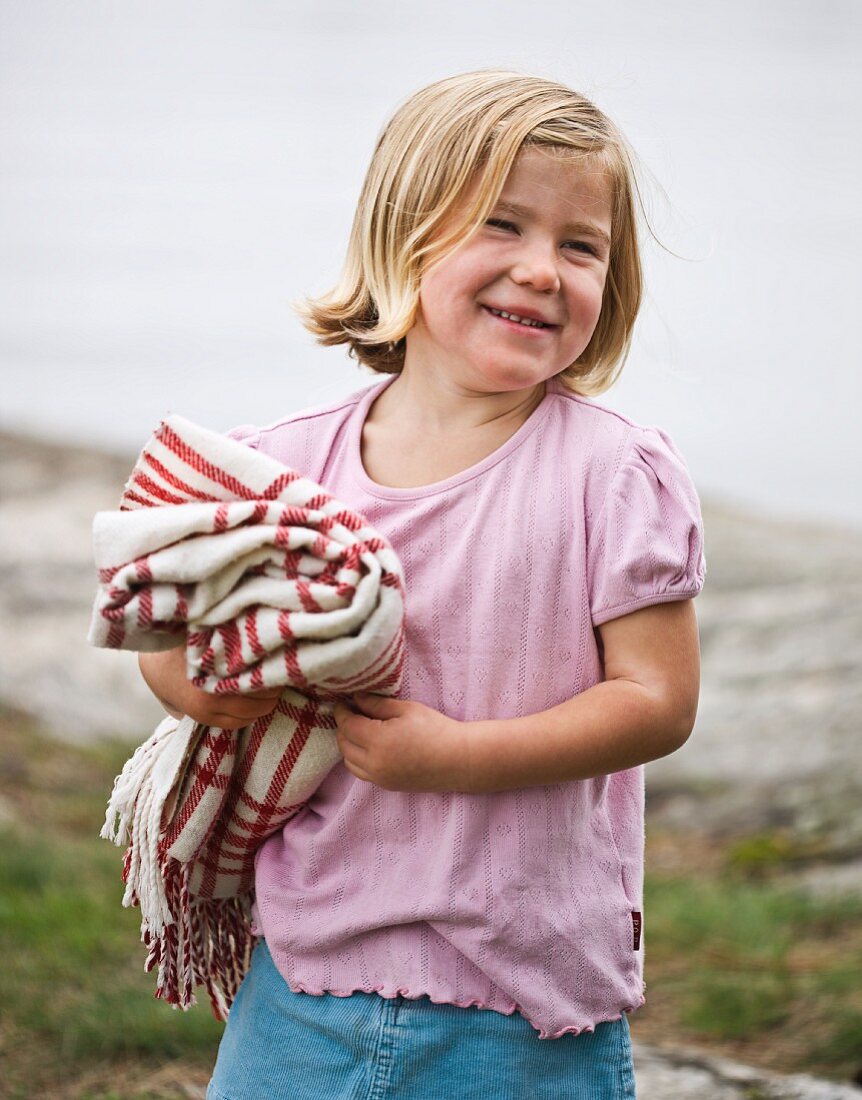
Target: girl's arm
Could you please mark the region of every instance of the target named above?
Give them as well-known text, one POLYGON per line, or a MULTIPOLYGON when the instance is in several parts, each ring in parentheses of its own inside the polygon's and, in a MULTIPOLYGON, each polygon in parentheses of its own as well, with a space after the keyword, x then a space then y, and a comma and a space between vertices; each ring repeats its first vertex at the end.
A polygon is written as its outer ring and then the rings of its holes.
POLYGON ((238 729, 273 711, 282 689, 273 688, 251 694, 237 695, 214 695, 196 687, 187 679, 185 647, 181 646, 167 651, 139 654, 139 667, 145 682, 167 712, 177 719, 186 715, 200 723, 225 729, 238 729))
POLYGON ((655 605, 608 622, 598 628, 604 651, 605 680, 561 704, 542 712, 512 719, 458 722, 418 703, 367 696, 357 697, 362 713, 357 715, 342 705, 336 708, 339 744, 349 770, 362 778, 394 790, 451 790, 480 793, 583 779, 620 771, 669 754, 683 745, 693 729, 699 691, 699 645, 697 625, 692 599, 655 605))

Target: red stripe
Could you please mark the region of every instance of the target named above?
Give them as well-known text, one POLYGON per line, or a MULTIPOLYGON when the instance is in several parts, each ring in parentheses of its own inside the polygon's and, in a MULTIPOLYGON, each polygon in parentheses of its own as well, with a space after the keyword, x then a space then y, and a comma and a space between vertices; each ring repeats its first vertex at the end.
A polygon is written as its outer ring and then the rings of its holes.
POLYGON ((265 655, 265 651, 260 643, 257 628, 257 608, 253 608, 248 614, 245 620, 245 628, 246 636, 252 651, 255 657, 259 658, 265 655))
POLYGON ((290 612, 286 610, 281 610, 278 617, 277 624, 280 636, 287 646, 291 645, 295 639, 290 624, 290 612))
POLYGON ((309 525, 310 509, 302 506, 291 505, 282 509, 278 519, 278 524, 282 526, 305 526, 309 525))
POLYGON ((241 500, 260 499, 261 494, 254 491, 221 468, 210 462, 196 451, 165 423, 163 422, 157 434, 156 438, 190 467, 193 471, 226 489, 241 500))
POLYGON ((261 498, 267 500, 273 500, 280 496, 283 490, 297 480, 301 479, 302 475, 292 470, 288 470, 281 474, 260 494, 261 498))
POLYGON ((152 573, 149 562, 149 556, 147 555, 136 559, 133 563, 136 573, 137 579, 140 584, 150 584, 152 581, 152 573))
MULTIPOLYGON (((224 754, 218 756, 212 750, 202 764, 194 764, 187 774, 186 779, 194 777, 194 781, 180 803, 168 829, 165 830, 163 842, 167 850, 174 844, 196 811, 201 800, 210 791, 227 791, 231 778, 230 774, 219 771, 224 754)), ((229 731, 217 731, 223 733, 229 731)))
POLYGON ((294 807, 283 808, 280 804, 283 791, 299 757, 313 729, 320 724, 321 714, 316 702, 311 699, 296 716, 297 726, 275 771, 263 802, 253 799, 246 790, 249 773, 270 722, 269 717, 257 721, 250 731, 248 743, 238 762, 232 785, 233 789, 222 813, 209 848, 213 850, 216 859, 208 858, 201 893, 205 896, 215 889, 216 877, 223 869, 221 858, 226 856, 240 862, 245 874, 253 873, 253 855, 261 840, 271 833, 283 823, 294 807), (235 809, 238 800, 252 812, 253 820, 247 823, 238 821, 235 809), (248 831, 247 837, 228 832, 231 821, 248 831), (240 851, 232 853, 225 852, 225 843, 229 838, 240 851))
MULTIPOLYGON (((210 644, 198 659, 199 666, 203 673, 209 673, 213 671, 214 667, 215 652, 210 644)), ((199 676, 192 681, 197 685, 203 677, 199 676)))
MULTIPOLYGON (((228 819, 233 816, 238 795, 238 785, 246 781, 253 757, 269 724, 268 716, 255 721, 248 733, 248 742, 243 747, 233 767, 230 787, 207 846, 218 854, 222 846, 221 841, 228 819)), ((209 860, 203 864, 204 872, 200 889, 201 896, 213 896, 215 890, 218 867, 218 858, 214 863, 209 860)), ((237 735, 238 740, 244 737, 246 731, 239 731, 237 735)))
POLYGON ((201 490, 192 486, 181 479, 160 461, 151 454, 145 451, 142 455, 142 459, 168 484, 184 493, 192 501, 211 502, 215 499, 201 490))
POLYGON ((245 664, 242 649, 242 641, 239 629, 235 621, 231 620, 218 628, 221 637, 225 648, 227 672, 231 675, 236 676, 242 672, 245 664))
MULTIPOLYGON (((153 480, 146 474, 142 472, 133 473, 132 481, 138 486, 144 489, 154 497, 158 503, 165 504, 178 504, 189 503, 186 499, 171 493, 166 489, 153 480)), ((154 502, 144 502, 151 506, 154 502)))
POLYGON ((110 622, 123 622, 126 616, 129 603, 132 601, 133 595, 130 591, 122 591, 118 594, 115 590, 110 590, 107 595, 112 599, 112 603, 100 609, 100 614, 103 619, 110 622))
POLYGON ((145 587, 140 590, 138 602, 137 622, 140 629, 146 630, 152 625, 152 611, 153 595, 151 587, 145 587))
POLYGON ((345 510, 326 518, 330 527, 337 522, 349 530, 354 532, 368 525, 362 515, 345 510))
POLYGON ((285 551, 281 564, 285 579, 294 580, 299 576, 299 564, 302 557, 302 552, 298 549, 285 551))
POLYGON ((396 673, 386 670, 395 665, 399 668, 403 662, 404 652, 404 633, 402 629, 390 642, 380 656, 360 672, 348 678, 330 676, 326 681, 327 687, 337 689, 340 694, 350 694, 358 688, 364 686, 371 690, 380 692, 385 687, 392 687, 397 681, 396 673))
POLYGON ((309 612, 321 612, 322 608, 312 595, 307 581, 298 577, 295 584, 296 590, 304 611, 309 612))
POLYGON ((327 536, 323 534, 318 534, 311 546, 310 551, 313 556, 325 559, 333 541, 327 536))
POLYGON ((308 691, 310 687, 298 663, 296 649, 293 647, 286 647, 284 651, 284 661, 287 677, 287 681, 298 689, 308 691))
POLYGON ((218 695, 225 694, 231 695, 242 694, 243 687, 239 676, 228 676, 220 679, 216 682, 214 689, 214 693, 218 695))
POLYGON ((225 757, 233 753, 236 739, 233 731, 229 731, 204 727, 200 742, 194 750, 193 767, 194 780, 187 792, 183 794, 175 815, 164 835, 162 842, 167 849, 173 844, 197 808, 204 794, 210 789, 224 789, 229 781, 229 775, 220 775, 219 770, 225 757))
POLYGON ((229 520, 229 505, 226 503, 220 503, 216 510, 213 522, 213 533, 222 533, 228 528, 229 520))
POLYGON ((128 511, 133 510, 128 507, 128 502, 134 502, 147 507, 153 506, 155 502, 151 500, 140 496, 130 489, 125 489, 119 508, 120 511, 128 511))

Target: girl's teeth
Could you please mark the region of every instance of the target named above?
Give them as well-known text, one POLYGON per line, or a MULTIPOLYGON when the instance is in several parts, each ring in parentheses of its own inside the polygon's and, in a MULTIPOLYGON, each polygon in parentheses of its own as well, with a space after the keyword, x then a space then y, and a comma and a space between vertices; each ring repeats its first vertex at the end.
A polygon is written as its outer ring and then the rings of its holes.
POLYGON ((514 314, 488 307, 492 314, 530 327, 548 327, 544 322, 526 319, 514 314))

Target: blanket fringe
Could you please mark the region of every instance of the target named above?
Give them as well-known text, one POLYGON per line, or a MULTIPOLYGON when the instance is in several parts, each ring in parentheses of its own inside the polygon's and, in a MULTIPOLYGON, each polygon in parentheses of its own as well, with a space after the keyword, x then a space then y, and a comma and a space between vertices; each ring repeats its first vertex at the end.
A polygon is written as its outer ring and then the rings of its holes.
POLYGON ((215 1018, 224 1021, 248 966, 255 940, 250 928, 253 890, 227 898, 199 898, 190 895, 189 886, 193 865, 172 859, 162 842, 164 808, 174 780, 174 765, 160 778, 153 769, 165 760, 165 741, 173 738, 172 754, 176 760, 187 743, 186 728, 169 718, 135 752, 116 779, 100 835, 120 847, 131 838, 123 858, 124 906, 141 908, 141 938, 147 949, 145 972, 157 971, 155 997, 184 1010, 196 1004, 195 986, 205 986, 215 1018))
POLYGON ((122 845, 128 837, 136 800, 141 787, 151 773, 157 754, 157 748, 165 738, 167 722, 162 722, 145 742, 138 747, 124 766, 122 771, 115 779, 112 792, 108 803, 105 821, 100 832, 101 837, 111 841, 118 846, 122 845))
POLYGON ((183 735, 189 728, 173 719, 165 719, 156 729, 149 739, 139 746, 115 781, 100 836, 122 847, 131 837, 131 843, 125 854, 123 879, 126 889, 122 903, 126 907, 140 904, 143 925, 158 932, 174 920, 160 872, 159 840, 165 804, 172 788, 179 762, 168 770, 167 776, 160 781, 158 766, 164 765, 167 754, 165 748, 173 749, 172 756, 176 758, 178 750, 183 748, 183 735))
POLYGON ((157 968, 156 997, 185 1011, 197 1003, 194 991, 196 986, 206 987, 214 1018, 225 1021, 240 984, 248 969, 256 938, 251 931, 252 891, 230 898, 208 899, 188 899, 189 867, 164 854, 161 866, 170 908, 175 919, 159 928, 151 927, 142 921, 142 939, 148 951, 144 969, 149 972, 157 968))

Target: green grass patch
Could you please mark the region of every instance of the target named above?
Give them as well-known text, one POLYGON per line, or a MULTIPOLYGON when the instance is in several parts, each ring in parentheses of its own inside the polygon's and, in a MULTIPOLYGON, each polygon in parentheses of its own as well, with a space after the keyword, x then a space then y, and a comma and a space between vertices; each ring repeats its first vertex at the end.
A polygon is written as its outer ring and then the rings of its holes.
POLYGON ((773 872, 786 871, 794 866, 831 856, 831 843, 828 836, 812 836, 802 837, 788 828, 784 828, 743 836, 730 843, 725 854, 726 865, 729 871, 752 880, 762 880, 769 877, 773 872))
POLYGON ((661 1019, 672 1026, 675 1038, 727 1047, 730 1053, 784 1072, 812 1072, 838 1080, 851 1080, 862 1064, 862 898, 819 898, 765 882, 753 883, 738 874, 727 873, 710 878, 648 875, 645 900, 648 979, 651 999, 658 1000, 661 1019))
MULTIPOLYGON (((176 1059, 201 1072, 212 1067, 222 1026, 212 1018, 206 997, 186 1014, 153 999, 154 976, 143 972, 145 950, 139 939, 139 910, 122 908, 121 850, 98 837, 113 779, 129 752, 124 746, 113 746, 92 751, 58 745, 4 723, 0 725, 3 741, 0 793, 11 812, 0 833, 0 947, 4 964, 3 1012, 0 1027, 0 1095, 12 1097, 54 1096, 90 1096, 107 1100, 119 1072, 127 1081, 129 1065, 155 1071, 176 1059), (103 1082, 76 1088, 74 1082, 91 1078, 101 1065, 103 1082)), ((131 1083, 120 1094, 124 1097, 184 1095, 181 1091, 142 1092, 131 1083)))

